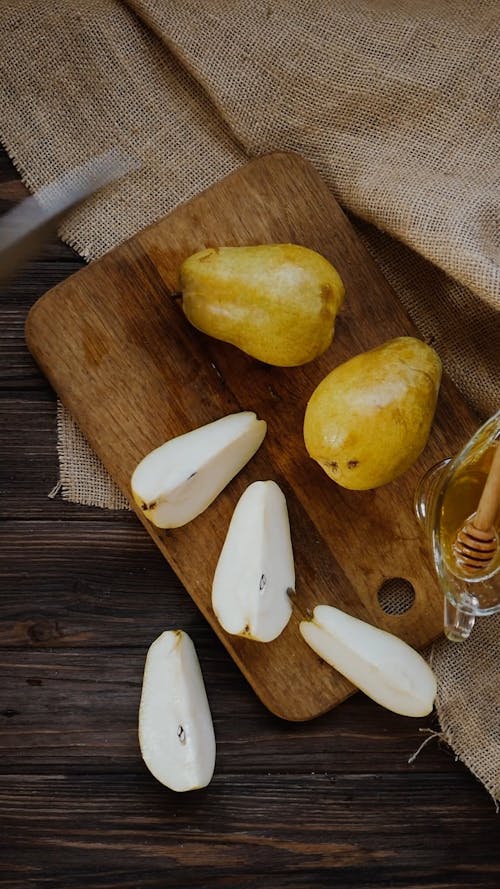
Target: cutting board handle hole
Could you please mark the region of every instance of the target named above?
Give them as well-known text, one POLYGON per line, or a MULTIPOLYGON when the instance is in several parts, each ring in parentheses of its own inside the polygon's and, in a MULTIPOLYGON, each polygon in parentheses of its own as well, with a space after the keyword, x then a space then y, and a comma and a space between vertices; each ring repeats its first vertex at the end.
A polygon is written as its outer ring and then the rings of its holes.
POLYGON ((408 580, 398 577, 387 579, 380 587, 377 594, 379 605, 384 612, 389 615, 400 615, 409 611, 413 606, 415 599, 415 591, 413 586, 408 580))

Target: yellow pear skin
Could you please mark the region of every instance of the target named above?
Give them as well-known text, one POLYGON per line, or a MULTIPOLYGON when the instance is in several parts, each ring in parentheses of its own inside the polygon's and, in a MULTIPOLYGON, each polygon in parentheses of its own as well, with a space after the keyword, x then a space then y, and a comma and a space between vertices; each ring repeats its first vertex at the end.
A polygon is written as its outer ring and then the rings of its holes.
POLYGON ((308 453, 338 485, 353 490, 365 490, 379 487, 392 481, 403 473, 415 462, 427 443, 435 411, 441 376, 441 362, 434 350, 423 342, 411 337, 399 337, 358 355, 335 368, 318 386, 308 402, 304 422, 304 439, 308 453))
POLYGON ((305 247, 288 244, 211 248, 197 253, 185 260, 180 271, 183 312, 194 327, 217 339, 230 343, 262 362, 278 366, 296 366, 312 361, 326 350, 332 341, 336 316, 344 298, 344 286, 335 268, 321 255, 305 247))

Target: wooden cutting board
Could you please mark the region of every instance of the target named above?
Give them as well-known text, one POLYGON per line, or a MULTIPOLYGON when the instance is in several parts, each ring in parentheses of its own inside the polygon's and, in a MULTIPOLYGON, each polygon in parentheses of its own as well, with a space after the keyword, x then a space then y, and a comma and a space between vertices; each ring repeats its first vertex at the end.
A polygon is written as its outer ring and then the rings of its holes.
MULTIPOLYGON (((420 649, 441 633, 442 601, 427 549, 413 512, 413 494, 421 474, 436 461, 458 449, 479 424, 448 378, 444 378, 430 442, 416 465, 396 482, 372 492, 349 492, 334 484, 306 454, 301 433, 306 401, 319 381, 337 364, 392 337, 417 333, 402 307, 316 171, 299 156, 280 153, 257 159, 45 294, 31 310, 26 329, 28 347, 125 496, 130 497, 129 477, 142 456, 168 439, 234 411, 253 410, 269 423, 263 447, 204 514, 182 529, 160 531, 135 512, 265 705, 279 717, 303 721, 329 710, 353 691, 352 686, 322 661, 303 643, 297 624, 319 603, 330 603, 397 634, 420 649), (320 359, 300 368, 279 369, 256 362, 231 346, 212 340, 189 326, 174 295, 178 288, 178 268, 185 257, 206 246, 254 244, 291 241, 319 251, 337 267, 346 285, 346 301, 338 318, 334 343, 320 359), (228 636, 217 623, 210 604, 211 580, 234 506, 248 483, 260 479, 275 479, 286 495, 290 516, 297 577, 293 616, 283 635, 268 645, 228 636), (415 589, 415 603, 405 614, 386 614, 377 600, 381 585, 392 578, 405 578, 415 589)), ((170 628, 168 603, 158 589, 158 609, 165 629, 170 628)))

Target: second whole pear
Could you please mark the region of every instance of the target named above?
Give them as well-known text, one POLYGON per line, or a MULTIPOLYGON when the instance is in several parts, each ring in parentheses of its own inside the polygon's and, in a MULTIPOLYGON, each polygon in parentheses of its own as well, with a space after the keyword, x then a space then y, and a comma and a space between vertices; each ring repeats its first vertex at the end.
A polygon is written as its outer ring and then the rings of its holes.
POLYGON ((408 469, 418 457, 427 443, 435 411, 441 376, 441 362, 435 351, 422 341, 412 337, 398 337, 360 354, 338 366, 320 382, 308 403, 304 420, 304 438, 307 452, 335 482, 350 490, 368 490, 391 482, 408 469))

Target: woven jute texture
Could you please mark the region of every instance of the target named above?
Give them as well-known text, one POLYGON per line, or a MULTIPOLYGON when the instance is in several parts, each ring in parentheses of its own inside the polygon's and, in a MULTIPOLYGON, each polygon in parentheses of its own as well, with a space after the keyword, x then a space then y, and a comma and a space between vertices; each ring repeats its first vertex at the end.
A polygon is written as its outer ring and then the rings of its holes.
MULTIPOLYGON (((435 345, 449 374, 483 419, 499 407, 500 295, 498 253, 499 129, 498 103, 500 14, 497 0, 338 0, 231 1, 99 0, 4 0, 0 16, 0 137, 30 189, 37 189, 103 150, 118 145, 140 161, 140 168, 87 202, 66 221, 60 235, 88 260, 94 259, 256 155, 282 148, 299 152, 315 165, 353 222, 423 335, 435 345)), ((439 681, 437 709, 445 739, 496 798, 500 797, 499 619, 482 620, 465 647, 440 642, 434 649, 433 662, 439 681)), ((58 408, 59 449, 63 497, 81 503, 122 509, 126 503, 64 409, 58 408)))

